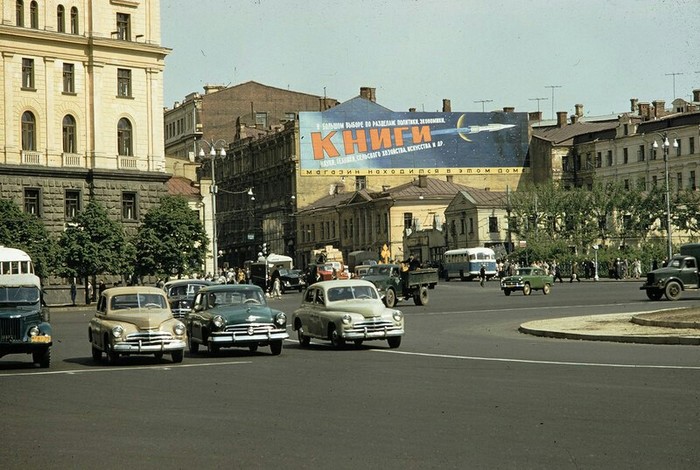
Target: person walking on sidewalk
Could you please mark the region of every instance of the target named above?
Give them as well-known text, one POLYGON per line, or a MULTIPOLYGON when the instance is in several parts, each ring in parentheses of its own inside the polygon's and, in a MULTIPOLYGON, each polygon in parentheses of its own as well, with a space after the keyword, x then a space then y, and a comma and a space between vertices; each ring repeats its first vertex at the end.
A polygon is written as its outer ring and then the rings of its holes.
POLYGON ((571 274, 570 283, 571 283, 575 280, 579 281, 580 283, 580 278, 578 275, 578 264, 575 260, 572 264, 571 270, 571 274))
POLYGON ((482 264, 479 273, 480 283, 481 287, 485 287, 486 275, 486 269, 484 264, 482 264))

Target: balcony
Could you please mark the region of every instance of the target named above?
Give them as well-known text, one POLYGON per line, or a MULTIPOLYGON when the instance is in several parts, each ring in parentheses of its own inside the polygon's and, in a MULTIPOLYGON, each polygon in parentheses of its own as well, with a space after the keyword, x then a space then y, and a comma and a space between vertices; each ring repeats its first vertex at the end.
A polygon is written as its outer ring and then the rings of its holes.
POLYGON ((121 156, 121 154, 118 158, 119 169, 124 169, 133 170, 137 169, 137 158, 130 156, 121 156))
POLYGON ((22 164, 31 165, 42 165, 45 167, 46 163, 41 152, 28 150, 22 150, 22 164))
POLYGON ((83 156, 79 154, 69 153, 62 153, 62 165, 65 167, 83 167, 83 156))

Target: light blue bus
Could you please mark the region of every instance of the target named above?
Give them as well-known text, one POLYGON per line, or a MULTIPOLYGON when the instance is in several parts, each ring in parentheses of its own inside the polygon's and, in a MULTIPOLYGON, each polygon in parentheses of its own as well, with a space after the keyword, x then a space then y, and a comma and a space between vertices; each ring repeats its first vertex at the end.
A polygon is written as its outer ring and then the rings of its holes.
POLYGON ((444 253, 443 264, 443 271, 445 280, 448 281, 452 278, 458 278, 464 281, 478 278, 481 266, 485 266, 487 279, 496 276, 497 272, 495 252, 491 248, 477 247, 475 248, 466 248, 449 250, 444 253))

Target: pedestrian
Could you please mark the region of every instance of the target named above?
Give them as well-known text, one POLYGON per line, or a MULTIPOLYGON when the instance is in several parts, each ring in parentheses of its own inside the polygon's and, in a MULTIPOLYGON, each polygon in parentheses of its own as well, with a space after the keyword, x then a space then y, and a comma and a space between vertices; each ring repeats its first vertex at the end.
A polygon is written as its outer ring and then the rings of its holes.
POLYGON ((274 279, 272 289, 272 297, 277 299, 281 299, 281 283, 280 278, 281 277, 277 276, 274 279))
POLYGON ((87 300, 86 302, 88 305, 91 304, 93 296, 93 287, 91 282, 89 280, 87 283, 87 300))
POLYGON ((554 275, 553 282, 556 282, 557 278, 561 284, 563 281, 561 273, 561 269, 559 265, 560 264, 556 264, 554 268, 554 275))
POLYGON ((578 275, 578 264, 575 260, 572 264, 571 270, 571 274, 570 283, 571 283, 575 280, 579 282, 580 282, 580 278, 578 275))
POLYGON ((481 287, 485 287, 486 275, 486 269, 484 264, 482 264, 479 272, 480 282, 481 287))
POLYGON ((72 304, 74 306, 76 306, 77 288, 74 277, 71 281, 70 288, 70 292, 72 304))
POLYGON ((102 293, 107 289, 106 284, 104 280, 101 280, 98 285, 98 292, 101 297, 102 293))

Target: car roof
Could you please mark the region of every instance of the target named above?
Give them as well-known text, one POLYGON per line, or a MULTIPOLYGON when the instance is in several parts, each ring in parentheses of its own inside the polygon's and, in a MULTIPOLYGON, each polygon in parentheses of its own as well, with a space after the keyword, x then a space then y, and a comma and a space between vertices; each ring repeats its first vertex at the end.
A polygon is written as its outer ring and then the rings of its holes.
POLYGON ((202 279, 196 279, 181 279, 169 281, 164 284, 164 287, 169 287, 174 286, 194 284, 207 285, 211 285, 213 282, 202 279))
POLYGON ((134 294, 154 294, 165 295, 164 291, 159 288, 147 286, 124 286, 122 287, 112 287, 105 290, 104 293, 107 297, 112 297, 117 295, 134 294))
POLYGON ((252 284, 211 284, 204 287, 199 290, 199 293, 214 292, 238 292, 255 290, 262 291, 262 290, 259 286, 252 284))
POLYGON ((310 287, 316 287, 321 288, 325 290, 335 287, 354 286, 367 286, 374 287, 374 284, 368 281, 359 279, 349 279, 347 280, 335 280, 323 281, 315 283, 310 287))

